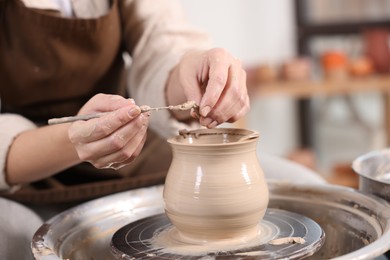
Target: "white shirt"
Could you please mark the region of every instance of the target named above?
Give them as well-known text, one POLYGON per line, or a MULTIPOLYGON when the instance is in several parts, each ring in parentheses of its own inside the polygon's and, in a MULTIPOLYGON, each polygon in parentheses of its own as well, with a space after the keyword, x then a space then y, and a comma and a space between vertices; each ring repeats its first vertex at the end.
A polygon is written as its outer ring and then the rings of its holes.
MULTIPOLYGON (((165 85, 170 72, 177 63, 183 53, 191 49, 209 49, 211 45, 208 36, 204 33, 190 26, 177 0, 119 0, 118 4, 123 25, 122 29, 127 49, 131 50, 132 60, 128 81, 129 92, 138 105, 166 106, 165 93, 165 85)), ((26 6, 33 8, 57 10, 64 16, 73 16, 81 18, 98 17, 105 14, 109 8, 109 1, 97 0, 22 0, 26 6), (68 10, 71 3, 72 11, 68 10)), ((5 114, 0 112, 0 190, 10 188, 5 179, 5 164, 9 148, 16 136, 24 131, 38 127, 34 123, 25 118, 15 114, 5 114)), ((172 118, 169 111, 158 111, 158 116, 151 116, 149 126, 158 132, 162 137, 169 137, 177 134, 178 130, 185 128, 190 129, 194 127, 182 123, 172 118)))
POLYGON ((105 0, 21 0, 25 5, 30 8, 57 11, 64 17, 92 18, 95 18, 106 14, 109 8, 109 1, 105 0))

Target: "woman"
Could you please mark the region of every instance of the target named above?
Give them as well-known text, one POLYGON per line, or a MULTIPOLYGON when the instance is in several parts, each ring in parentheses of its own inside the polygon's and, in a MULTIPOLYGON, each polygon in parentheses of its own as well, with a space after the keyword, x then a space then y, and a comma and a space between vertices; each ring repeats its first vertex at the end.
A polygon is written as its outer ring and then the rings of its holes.
POLYGON ((151 139, 158 137, 148 130, 153 130, 164 138, 176 134, 178 129, 188 128, 195 122, 189 113, 161 111, 153 114, 141 113, 139 105, 159 106, 176 105, 193 99, 200 107, 200 115, 195 124, 212 128, 224 122, 234 122, 249 110, 249 100, 246 87, 246 76, 240 62, 223 49, 211 49, 207 36, 189 26, 176 1, 166 0, 83 1, 67 0, 0 0, 0 83, 1 110, 0 121, 0 188, 6 189, 14 185, 36 181, 67 170, 73 179, 80 177, 82 173, 107 168, 112 168, 134 177, 134 187, 154 184, 162 181, 165 174, 155 174, 167 168, 169 163, 169 148, 161 146, 151 139), (100 118, 58 125, 45 125, 49 118, 108 111, 115 111, 100 118), (153 156, 142 156, 141 150, 147 150, 148 144, 153 144, 153 156), (130 61, 125 62, 125 55, 130 56, 130 61), (160 160, 155 164, 151 159, 160 160))

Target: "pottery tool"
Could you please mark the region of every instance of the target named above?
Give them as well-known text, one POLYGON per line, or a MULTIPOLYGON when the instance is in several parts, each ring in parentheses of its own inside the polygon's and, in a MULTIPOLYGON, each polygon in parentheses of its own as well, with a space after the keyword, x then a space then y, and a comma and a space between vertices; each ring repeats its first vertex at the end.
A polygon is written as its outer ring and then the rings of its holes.
MULTIPOLYGON (((145 105, 140 106, 141 112, 142 113, 146 112, 163 110, 165 109, 175 111, 183 111, 187 110, 194 109, 195 113, 199 114, 199 108, 195 101, 187 101, 185 103, 173 106, 159 107, 152 107, 145 105)), ((97 113, 81 115, 64 117, 58 118, 49 119, 48 122, 49 125, 65 123, 73 122, 81 120, 87 120, 101 117, 108 114, 113 113, 111 112, 100 112, 102 113, 97 113)))

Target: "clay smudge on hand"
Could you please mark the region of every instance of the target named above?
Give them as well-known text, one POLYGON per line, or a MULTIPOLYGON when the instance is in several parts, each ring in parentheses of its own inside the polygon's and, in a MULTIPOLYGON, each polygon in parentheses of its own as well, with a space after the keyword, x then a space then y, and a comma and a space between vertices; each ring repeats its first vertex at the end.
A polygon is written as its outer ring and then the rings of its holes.
POLYGON ((85 137, 83 138, 90 137, 92 135, 96 128, 96 124, 91 124, 87 127, 83 126, 78 129, 80 136, 85 137))

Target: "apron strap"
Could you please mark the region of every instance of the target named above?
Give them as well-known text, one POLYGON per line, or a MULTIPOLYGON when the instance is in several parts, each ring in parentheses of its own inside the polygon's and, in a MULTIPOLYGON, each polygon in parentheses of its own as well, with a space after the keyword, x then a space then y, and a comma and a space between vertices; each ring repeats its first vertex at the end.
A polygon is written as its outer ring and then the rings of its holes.
POLYGON ((6 6, 6 2, 8 1, 5 0, 0 0, 0 22, 3 22, 4 20, 4 15, 6 6))

